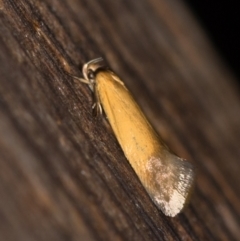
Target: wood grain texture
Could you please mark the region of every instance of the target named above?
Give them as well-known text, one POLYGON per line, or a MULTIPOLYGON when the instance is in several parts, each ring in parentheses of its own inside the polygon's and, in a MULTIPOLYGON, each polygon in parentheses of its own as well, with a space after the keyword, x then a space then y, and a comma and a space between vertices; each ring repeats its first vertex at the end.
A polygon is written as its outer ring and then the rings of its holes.
POLYGON ((8 241, 19 240, 149 240, 240 240, 240 178, 239 171, 240 147, 240 110, 239 88, 234 77, 221 60, 188 10, 180 0, 101 1, 93 0, 17 0, 0 0, 0 189, 0 240, 8 241), (175 218, 165 217, 156 207, 150 199, 123 154, 107 122, 100 118, 93 118, 91 109, 92 95, 88 87, 73 80, 67 73, 81 76, 78 66, 98 56, 104 57, 130 89, 152 123, 167 143, 178 155, 194 162, 198 170, 195 192, 188 207, 184 212, 175 218))

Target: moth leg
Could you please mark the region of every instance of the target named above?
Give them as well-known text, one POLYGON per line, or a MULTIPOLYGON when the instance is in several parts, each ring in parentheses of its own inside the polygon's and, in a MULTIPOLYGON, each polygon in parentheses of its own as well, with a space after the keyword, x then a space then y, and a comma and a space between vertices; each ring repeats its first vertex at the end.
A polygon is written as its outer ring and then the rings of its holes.
POLYGON ((82 78, 75 76, 72 75, 70 76, 77 80, 79 80, 79 81, 88 85, 91 85, 90 81, 84 78, 82 78))
POLYGON ((94 103, 92 107, 94 115, 95 116, 102 115, 103 112, 101 103, 98 95, 96 91, 92 92, 94 93, 94 103))

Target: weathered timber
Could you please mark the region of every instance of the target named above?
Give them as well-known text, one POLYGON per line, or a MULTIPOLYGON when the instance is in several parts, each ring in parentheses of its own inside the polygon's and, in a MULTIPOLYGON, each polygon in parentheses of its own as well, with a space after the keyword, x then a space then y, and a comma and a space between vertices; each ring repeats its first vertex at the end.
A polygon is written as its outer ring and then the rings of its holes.
POLYGON ((47 240, 105 240, 205 240, 240 240, 240 110, 239 87, 234 76, 220 58, 193 16, 182 2, 177 0, 141 0, 137 1, 83 0, 0 0, 0 240, 6 241, 47 240), (180 156, 192 161, 196 165, 197 171, 196 187, 188 207, 181 214, 174 218, 165 217, 156 207, 147 194, 122 152, 105 118, 94 118, 92 114, 92 94, 87 86, 74 80, 68 74, 81 76, 80 66, 87 61, 100 56, 104 57, 110 66, 125 82, 157 131, 171 148, 180 156))

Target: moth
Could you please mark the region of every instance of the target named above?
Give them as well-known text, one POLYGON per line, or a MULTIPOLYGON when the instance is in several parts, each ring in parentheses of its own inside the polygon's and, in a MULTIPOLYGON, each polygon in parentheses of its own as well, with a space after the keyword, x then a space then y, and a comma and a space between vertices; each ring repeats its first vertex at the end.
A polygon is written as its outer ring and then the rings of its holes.
POLYGON ((194 167, 191 163, 173 154, 150 124, 131 94, 122 81, 118 76, 103 65, 103 58, 96 58, 83 65, 82 73, 84 78, 74 77, 88 85, 94 94, 95 99, 94 108, 99 113, 104 111, 116 137, 126 157, 149 195, 158 208, 166 215, 173 217, 179 213, 184 207, 188 200, 192 190, 195 177, 194 167))

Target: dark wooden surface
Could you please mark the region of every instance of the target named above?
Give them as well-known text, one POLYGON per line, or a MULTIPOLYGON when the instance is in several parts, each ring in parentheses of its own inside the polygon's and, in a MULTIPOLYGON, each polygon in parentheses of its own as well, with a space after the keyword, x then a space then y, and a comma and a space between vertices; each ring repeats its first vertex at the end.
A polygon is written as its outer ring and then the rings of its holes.
POLYGON ((221 240, 240 240, 240 166, 240 112, 239 85, 216 53, 192 15, 182 2, 177 0, 141 0, 137 1, 83 0, 0 0, 0 183, 0 240, 6 241, 47 240, 221 240), (183 213, 174 218, 168 218, 161 213, 149 198, 123 154, 107 122, 100 118, 93 118, 91 109, 92 95, 88 87, 75 81, 65 73, 81 76, 79 66, 87 61, 100 56, 104 57, 110 66, 123 79, 150 120, 169 146, 179 155, 193 161, 197 168, 197 176, 196 187, 190 203, 183 213))

